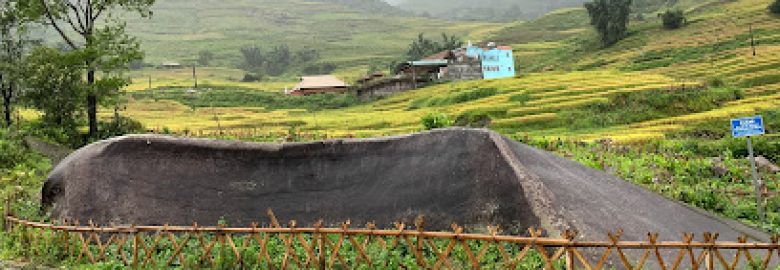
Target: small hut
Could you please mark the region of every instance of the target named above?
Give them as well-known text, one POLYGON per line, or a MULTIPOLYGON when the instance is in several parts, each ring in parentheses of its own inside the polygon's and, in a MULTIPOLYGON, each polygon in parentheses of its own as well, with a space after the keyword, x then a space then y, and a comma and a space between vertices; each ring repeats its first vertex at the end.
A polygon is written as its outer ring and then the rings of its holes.
POLYGON ((301 82, 291 91, 290 90, 289 95, 296 96, 304 96, 313 94, 332 93, 344 93, 348 91, 348 85, 344 82, 332 75, 320 75, 316 76, 305 76, 301 78, 301 82))

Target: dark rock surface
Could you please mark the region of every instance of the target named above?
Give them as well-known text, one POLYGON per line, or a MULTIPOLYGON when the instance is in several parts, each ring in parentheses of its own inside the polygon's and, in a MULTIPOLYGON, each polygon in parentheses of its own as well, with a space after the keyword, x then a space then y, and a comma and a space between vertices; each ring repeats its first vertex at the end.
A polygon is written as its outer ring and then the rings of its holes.
POLYGON ((151 136, 129 136, 95 143, 75 152, 55 168, 44 186, 43 203, 53 206, 53 218, 91 220, 99 224, 188 225, 194 221, 204 225, 213 225, 222 217, 230 226, 247 226, 253 221, 267 222, 264 212, 271 207, 282 220, 297 220, 299 225, 309 225, 320 217, 331 224, 351 219, 355 225, 373 221, 380 227, 390 227, 393 221, 404 220, 411 223, 418 214, 426 215, 426 229, 446 231, 453 222, 473 228, 499 223, 506 232, 523 233, 528 226, 540 226, 556 237, 563 229, 575 229, 580 232, 580 239, 605 240, 607 231, 625 230, 623 240, 645 240, 648 232, 660 233, 662 240, 680 240, 684 232, 696 233, 698 240, 705 231, 721 233, 719 239, 732 241, 744 233, 759 241, 768 241, 768 235, 734 221, 715 217, 701 210, 672 201, 615 177, 543 151, 523 145, 486 130, 464 129, 447 129, 412 135, 364 140, 347 140, 277 145, 151 136))

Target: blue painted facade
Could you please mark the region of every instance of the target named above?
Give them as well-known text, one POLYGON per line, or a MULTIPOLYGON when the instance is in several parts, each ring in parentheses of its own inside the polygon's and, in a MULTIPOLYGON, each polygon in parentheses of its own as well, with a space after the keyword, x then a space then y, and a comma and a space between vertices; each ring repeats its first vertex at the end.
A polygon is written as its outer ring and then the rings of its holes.
POLYGON ((486 49, 473 46, 470 46, 466 48, 467 50, 467 55, 470 57, 477 57, 481 59, 483 79, 489 79, 510 78, 516 76, 515 64, 512 48, 501 47, 486 49))

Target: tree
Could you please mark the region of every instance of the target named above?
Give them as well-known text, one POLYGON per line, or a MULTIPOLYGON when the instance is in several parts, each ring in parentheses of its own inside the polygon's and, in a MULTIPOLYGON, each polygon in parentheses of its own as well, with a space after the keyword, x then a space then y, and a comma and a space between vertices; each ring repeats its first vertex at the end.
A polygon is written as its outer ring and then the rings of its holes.
POLYGON ((413 41, 410 45, 407 54, 408 60, 416 60, 420 59, 437 52, 439 48, 438 44, 431 40, 424 37, 424 34, 420 33, 418 36, 417 40, 413 41))
POLYGON ((664 28, 669 29, 677 29, 681 27, 685 24, 686 19, 683 10, 667 10, 662 16, 664 28))
POLYGON ((265 56, 263 52, 259 47, 255 46, 249 47, 244 47, 240 49, 240 51, 244 59, 243 67, 246 69, 255 69, 259 68, 263 66, 266 60, 265 56))
POLYGON ((22 63, 25 48, 29 46, 32 41, 27 38, 27 25, 31 19, 21 12, 23 7, 28 3, 24 1, 10 0, 0 2, 0 94, 2 95, 3 113, 3 118, 6 125, 10 127, 12 124, 12 119, 11 115, 14 103, 18 94, 19 85, 22 77, 22 73, 19 68, 22 63))
POLYGON ((62 128, 66 130, 75 131, 80 116, 79 112, 86 100, 85 98, 87 94, 86 87, 82 82, 82 78, 86 65, 83 60, 83 51, 61 52, 55 49, 40 47, 32 52, 28 57, 24 69, 26 75, 25 84, 27 89, 22 97, 25 102, 43 113, 42 119, 44 123, 62 128))
POLYGON ((199 54, 198 64, 201 66, 208 66, 213 58, 214 58, 214 54, 212 52, 208 51, 200 51, 199 54))
POLYGON ((631 5, 633 0, 596 0, 584 4, 590 16, 592 24, 599 34, 603 44, 608 46, 616 43, 624 38, 627 34, 631 5))
POLYGON ((411 43, 407 52, 407 56, 408 60, 417 60, 436 53, 446 50, 450 50, 458 48, 463 45, 463 41, 459 38, 455 36, 449 36, 445 33, 442 33, 442 39, 440 43, 424 37, 424 34, 420 33, 417 39, 411 43))
POLYGON ((289 68, 291 63, 292 57, 289 47, 286 45, 280 45, 275 47, 268 53, 266 61, 266 70, 269 75, 274 76, 278 76, 286 72, 289 68))
POLYGON ((312 62, 319 60, 320 56, 320 55, 318 51, 314 49, 304 48, 303 50, 296 52, 296 58, 295 56, 297 62, 304 64, 312 62))
POLYGON ((71 50, 84 50, 84 54, 77 54, 83 57, 84 67, 86 71, 86 102, 90 139, 98 134, 97 106, 100 102, 108 99, 108 95, 116 92, 111 90, 119 80, 113 77, 122 73, 115 72, 126 67, 128 62, 142 57, 138 44, 135 39, 129 37, 125 32, 125 25, 116 19, 101 19, 106 18, 118 18, 115 15, 131 12, 138 14, 146 19, 152 15, 150 8, 156 0, 81 0, 77 1, 67 0, 29 0, 37 4, 33 10, 36 14, 44 19, 59 35, 71 50), (103 76, 98 78, 99 70, 103 76))
POLYGON ((442 40, 440 44, 439 43, 440 49, 439 47, 440 51, 447 50, 451 50, 462 47, 463 45, 463 41, 459 38, 458 37, 453 35, 449 36, 445 33, 442 33, 442 40))
POLYGON ((780 0, 775 0, 769 7, 770 12, 771 12, 775 14, 780 14, 780 0))

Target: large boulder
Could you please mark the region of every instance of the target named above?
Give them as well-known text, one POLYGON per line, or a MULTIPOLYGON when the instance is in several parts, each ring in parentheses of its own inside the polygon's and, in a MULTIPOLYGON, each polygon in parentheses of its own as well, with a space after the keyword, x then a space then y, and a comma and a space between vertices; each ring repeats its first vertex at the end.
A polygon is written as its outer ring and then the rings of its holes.
POLYGON ((255 221, 265 222, 265 209, 272 208, 280 218, 297 220, 301 224, 310 224, 320 218, 331 224, 349 219, 358 224, 374 221, 381 227, 389 227, 396 220, 412 221, 419 214, 427 216, 426 229, 445 230, 453 223, 474 227, 499 224, 509 233, 522 233, 529 226, 542 227, 554 236, 566 228, 580 231, 580 238, 605 240, 607 231, 624 230, 624 240, 644 240, 649 232, 661 233, 661 240, 680 240, 683 233, 718 232, 723 240, 735 240, 744 233, 756 240, 767 241, 767 235, 734 221, 716 217, 701 210, 670 200, 618 178, 541 150, 517 143, 488 130, 466 129, 446 129, 412 135, 364 140, 340 140, 308 143, 270 144, 177 138, 146 135, 121 137, 92 144, 75 152, 58 165, 48 178, 43 190, 43 203, 52 207, 53 218, 87 220, 101 224, 186 225, 194 222, 212 226, 221 218, 232 226, 246 226, 255 221))

